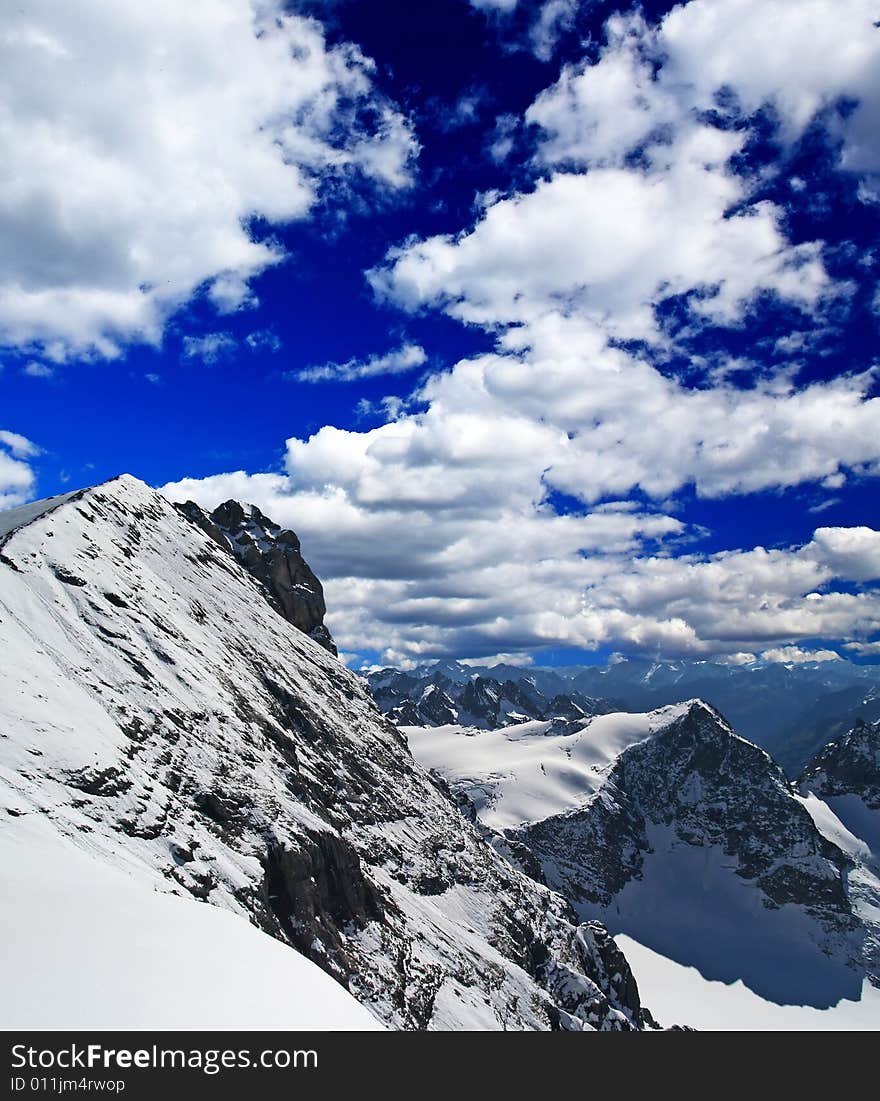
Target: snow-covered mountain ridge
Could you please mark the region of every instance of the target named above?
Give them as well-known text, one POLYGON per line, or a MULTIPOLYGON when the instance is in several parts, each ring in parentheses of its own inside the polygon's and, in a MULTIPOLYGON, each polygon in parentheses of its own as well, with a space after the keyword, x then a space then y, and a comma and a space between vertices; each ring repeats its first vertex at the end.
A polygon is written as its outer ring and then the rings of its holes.
POLYGON ((726 716, 740 734, 769 751, 794 779, 809 759, 822 745, 843 735, 858 720, 880 720, 880 665, 858 664, 843 659, 801 663, 757 662, 738 665, 709 661, 652 661, 631 659, 613 661, 604 666, 519 667, 507 664, 483 667, 447 661, 426 664, 405 672, 393 669, 372 670, 365 675, 379 707, 401 726, 460 725, 492 730, 529 719, 574 718, 614 712, 642 713, 695 698, 703 699, 726 716), (429 687, 437 690, 428 707, 423 707, 423 697, 429 687), (461 699, 465 693, 479 701, 476 707, 461 699), (572 704, 584 713, 579 717, 572 709, 572 704))
POLYGON ((858 861, 880 874, 880 722, 868 723, 860 721, 840 739, 827 745, 808 762, 799 779, 800 790, 806 798, 808 807, 815 813, 817 802, 824 803, 837 819, 835 840, 858 861))
MULTIPOLYGON (((651 1025, 623 956, 600 924, 578 922, 565 900, 511 866, 461 813, 446 787, 412 760, 402 735, 380 714, 360 680, 286 616, 258 562, 244 563, 206 527, 130 476, 6 517, 0 553, 0 844, 27 847, 37 822, 50 839, 130 878, 144 889, 199 899, 231 912, 306 955, 392 1027, 439 1029, 645 1028, 651 1025)), ((2 895, 16 913, 14 882, 2 895)), ((47 874, 46 902, 55 897, 47 874)))
POLYGON ((532 720, 543 721, 556 718, 561 723, 575 723, 587 717, 616 709, 606 701, 571 690, 548 695, 535 680, 519 671, 516 678, 495 676, 488 671, 469 673, 466 668, 455 663, 440 664, 408 673, 392 669, 378 670, 365 676, 378 707, 399 726, 440 726, 453 724, 487 730, 516 725, 532 720))
POLYGON ((552 724, 531 723, 487 733, 455 727, 406 729, 415 756, 440 773, 488 826, 529 857, 522 864, 567 897, 582 917, 601 918, 613 933, 626 936, 666 958, 697 969, 706 980, 743 983, 769 1004, 829 1007, 845 999, 860 1000, 864 982, 877 984, 880 955, 880 884, 874 872, 868 843, 850 844, 834 811, 814 794, 801 795, 766 752, 736 734, 717 712, 699 700, 640 715, 601 715, 564 734, 553 734, 552 724))
POLYGON ((880 721, 872 723, 859 721, 839 740, 828 744, 816 754, 806 766, 800 778, 800 784, 825 797, 859 795, 869 810, 880 811, 880 721))
POLYGON ((688 710, 686 705, 674 705, 651 713, 601 715, 580 724, 561 725, 551 720, 526 722, 483 733, 451 724, 435 728, 402 727, 417 759, 446 779, 456 791, 463 792, 477 809, 481 822, 499 831, 515 828, 581 807, 604 781, 604 772, 625 748, 648 737, 688 710))

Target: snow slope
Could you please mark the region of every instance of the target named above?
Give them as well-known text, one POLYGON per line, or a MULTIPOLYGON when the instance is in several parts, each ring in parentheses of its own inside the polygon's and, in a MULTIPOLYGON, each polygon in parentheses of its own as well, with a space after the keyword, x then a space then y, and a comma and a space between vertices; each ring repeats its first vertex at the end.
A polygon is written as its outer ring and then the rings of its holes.
POLYGON ((642 995, 665 1018, 706 1031, 876 1031, 880 1026, 880 990, 864 980, 857 999, 842 1000, 832 1007, 820 1009, 807 1005, 780 1005, 755 993, 740 980, 730 983, 706 980, 697 968, 683 965, 641 944, 630 936, 620 934, 614 938, 632 964, 642 995))
POLYGON ((880 815, 866 806, 858 796, 851 794, 821 799, 812 792, 808 791, 802 798, 803 803, 821 833, 857 861, 880 872, 880 815))
POLYGON ((143 882, 91 857, 59 836, 46 819, 31 815, 16 819, 5 815, 0 822, 0 941, 2 945, 4 998, 0 999, 0 1028, 8 1030, 261 1030, 370 1031, 383 1029, 379 1021, 315 964, 227 910, 150 890, 143 882))
POLYGON ((72 492, 55 496, 0 512, 0 540, 19 528, 48 513, 63 504, 79 496, 84 491, 72 491, 72 492))
POLYGON ((415 758, 453 784, 473 800, 482 821, 491 828, 501 830, 540 820, 580 806, 603 783, 603 772, 625 748, 646 738, 686 711, 688 704, 681 704, 644 714, 606 714, 589 719, 575 732, 555 734, 552 721, 534 721, 485 732, 457 725, 434 727, 402 727, 415 758))
MULTIPOLYGON (((381 716, 359 678, 272 608, 262 583, 180 510, 141 482, 125 475, 41 511, 3 541, 0 574, 0 822, 43 822, 64 845, 121 873, 152 900, 154 891, 199 899, 251 923, 310 958, 391 1027, 413 1029, 644 1028, 649 1020, 630 993, 618 991, 602 961, 602 931, 578 924, 564 900, 511 867, 463 816, 448 791, 413 761, 399 732, 381 716)), ((63 905, 65 895, 49 886, 47 905, 63 905)))
POLYGON ((820 749, 804 768, 799 781, 800 790, 807 800, 808 809, 824 803, 830 811, 824 828, 842 831, 843 847, 853 851, 857 858, 880 874, 880 722, 858 721, 844 735, 820 749))

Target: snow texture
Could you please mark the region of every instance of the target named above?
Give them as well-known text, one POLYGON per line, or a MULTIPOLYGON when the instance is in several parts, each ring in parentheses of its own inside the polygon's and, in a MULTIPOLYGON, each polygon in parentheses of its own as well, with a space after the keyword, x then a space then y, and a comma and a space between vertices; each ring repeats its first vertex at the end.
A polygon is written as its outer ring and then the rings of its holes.
POLYGON ((510 726, 494 731, 480 731, 453 725, 426 728, 402 727, 417 760, 466 792, 486 825, 498 830, 536 822, 579 806, 604 783, 604 771, 626 747, 643 740, 688 709, 685 703, 646 714, 608 714, 589 719, 571 733, 555 734, 552 721, 536 721, 510 726))
MULTIPOLYGON (((253 924, 255 982, 268 951, 258 929, 309 958, 390 1027, 407 1029, 580 1030, 652 1027, 630 984, 618 985, 603 961, 610 951, 599 926, 580 925, 564 899, 515 869, 460 811, 448 789, 414 762, 400 733, 379 713, 360 679, 269 605, 264 587, 192 520, 138 480, 126 475, 36 511, 3 542, 0 578, 0 840, 14 847, 24 825, 47 830, 54 844, 114 873, 119 906, 128 913, 142 899, 144 919, 129 926, 132 937, 144 936, 161 907, 193 905, 156 898, 157 893, 204 901, 229 916, 199 913, 209 951, 212 927, 253 924)), ((58 863, 35 844, 29 851, 36 866, 46 860, 45 911, 58 915, 70 896, 50 870, 58 863)), ((141 992, 153 1027, 173 1027, 157 969, 155 986, 141 992)), ((250 1014, 239 983, 211 1017, 238 1024, 250 1014)), ((10 1003, 28 1005, 26 988, 43 966, 36 963, 19 971, 10 1003)), ((23 883, 12 913, 32 914, 42 872, 31 887, 23 883)), ((278 988, 266 1005, 284 1010, 285 971, 277 968, 278 988)), ((62 1020, 46 1003, 43 1024, 62 1020)), ((300 1004, 292 990, 290 1013, 300 1004)))
POLYGON ((46 514, 68 501, 80 495, 84 491, 74 491, 69 493, 59 495, 23 505, 0 512, 0 539, 5 538, 17 529, 46 514))
POLYGON ((381 1023, 315 964, 230 912, 151 890, 139 878, 113 869, 61 838, 45 818, 30 815, 6 824, 0 832, 0 939, 3 946, 5 998, 0 1003, 0 1028, 22 1030, 254 1030, 381 1031, 381 1023))

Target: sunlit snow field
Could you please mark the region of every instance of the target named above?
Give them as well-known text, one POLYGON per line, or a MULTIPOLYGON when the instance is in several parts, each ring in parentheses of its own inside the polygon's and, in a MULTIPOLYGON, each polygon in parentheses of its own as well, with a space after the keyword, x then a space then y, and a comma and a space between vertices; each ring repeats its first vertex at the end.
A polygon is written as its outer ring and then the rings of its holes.
POLYGON ((335 981, 299 953, 219 907, 161 893, 62 840, 45 820, 30 815, 5 821, 0 829, 0 941, 3 945, 3 997, 0 1001, 0 1028, 11 1030, 382 1030, 383 1026, 335 981))

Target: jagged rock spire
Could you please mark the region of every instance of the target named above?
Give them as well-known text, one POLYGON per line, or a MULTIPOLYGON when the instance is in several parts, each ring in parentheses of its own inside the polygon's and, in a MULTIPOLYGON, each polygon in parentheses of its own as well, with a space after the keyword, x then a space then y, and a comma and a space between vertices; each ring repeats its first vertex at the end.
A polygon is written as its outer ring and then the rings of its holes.
POLYGON ((323 621, 326 609, 321 583, 302 556, 300 541, 294 532, 271 521, 254 505, 228 500, 209 513, 192 500, 177 506, 182 513, 201 528, 224 549, 234 555, 241 565, 264 585, 273 605, 291 623, 332 653, 337 654, 337 648, 323 621))

